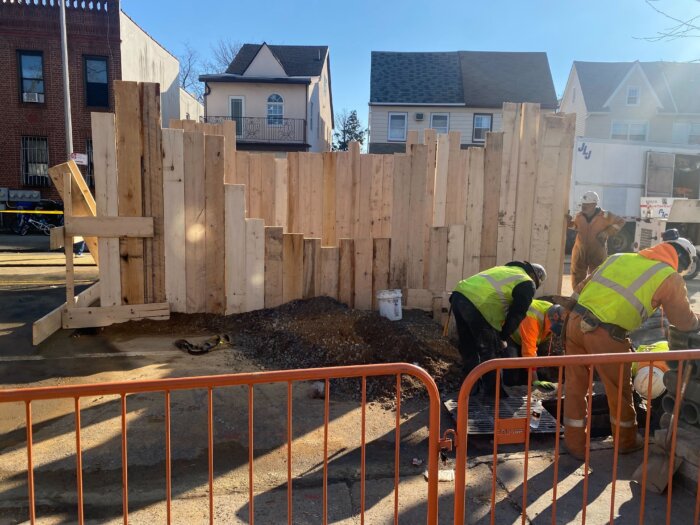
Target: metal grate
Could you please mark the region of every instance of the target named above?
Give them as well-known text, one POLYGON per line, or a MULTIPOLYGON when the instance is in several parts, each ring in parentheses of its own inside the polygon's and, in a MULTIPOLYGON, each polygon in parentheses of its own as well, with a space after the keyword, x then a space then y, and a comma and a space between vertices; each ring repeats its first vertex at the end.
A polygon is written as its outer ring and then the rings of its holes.
POLYGON ((21 142, 21 160, 22 184, 29 186, 49 186, 49 181, 48 172, 49 162, 48 139, 45 137, 22 137, 21 142))
POLYGON ((653 238, 653 232, 651 229, 642 227, 640 234, 639 249, 645 249, 651 247, 653 238))
MULTIPOLYGON (((468 434, 474 435, 481 434, 493 434, 494 424, 494 398, 477 394, 470 397, 468 427, 468 434)), ((528 417, 527 410, 527 396, 512 396, 501 400, 499 411, 499 418, 503 419, 512 418, 523 418, 528 417)), ((534 434, 553 434, 557 432, 557 421, 548 411, 544 410, 542 414, 539 427, 529 431, 534 434)), ((442 401, 456 423, 457 420, 457 393, 446 398, 442 401)))

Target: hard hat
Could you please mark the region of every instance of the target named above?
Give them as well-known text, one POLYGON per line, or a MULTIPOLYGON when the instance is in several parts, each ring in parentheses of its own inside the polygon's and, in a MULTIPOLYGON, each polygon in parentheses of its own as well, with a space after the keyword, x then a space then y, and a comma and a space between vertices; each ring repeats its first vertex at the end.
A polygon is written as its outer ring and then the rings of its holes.
POLYGON ((584 194, 581 199, 581 204, 595 204, 597 205, 600 201, 599 195, 595 192, 593 191, 589 191, 585 193, 584 194))
POLYGON ((633 384, 634 388, 641 397, 646 399, 649 390, 649 381, 651 381, 651 398, 655 399, 661 396, 665 391, 665 387, 663 381, 664 372, 660 367, 654 366, 654 367, 650 378, 650 367, 648 365, 639 369, 634 377, 633 384))
POLYGON ((566 314, 565 309, 561 305, 557 304, 553 304, 547 311, 547 316, 550 321, 550 327, 552 332, 558 336, 560 336, 562 331, 564 319, 566 314))
POLYGON ((536 277, 536 287, 539 288, 541 284, 545 281, 547 276, 545 268, 541 265, 536 263, 528 263, 532 268, 536 277))
POLYGON ((695 247, 688 239, 681 237, 666 242, 674 247, 678 253, 679 257, 679 263, 678 272, 683 273, 697 257, 697 251, 695 247), (681 261, 682 256, 687 256, 687 260, 681 261))

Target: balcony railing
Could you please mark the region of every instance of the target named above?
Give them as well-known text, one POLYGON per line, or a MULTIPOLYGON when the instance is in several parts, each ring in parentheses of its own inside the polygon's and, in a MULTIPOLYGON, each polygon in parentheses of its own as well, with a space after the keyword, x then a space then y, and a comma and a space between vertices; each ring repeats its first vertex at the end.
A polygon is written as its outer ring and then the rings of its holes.
MULTIPOLYGON (((273 117, 242 117, 235 119, 236 123, 237 142, 262 143, 293 143, 306 144, 306 119, 300 119, 273 117)), ((204 119, 206 123, 220 123, 225 120, 232 120, 231 116, 208 116, 204 119)))

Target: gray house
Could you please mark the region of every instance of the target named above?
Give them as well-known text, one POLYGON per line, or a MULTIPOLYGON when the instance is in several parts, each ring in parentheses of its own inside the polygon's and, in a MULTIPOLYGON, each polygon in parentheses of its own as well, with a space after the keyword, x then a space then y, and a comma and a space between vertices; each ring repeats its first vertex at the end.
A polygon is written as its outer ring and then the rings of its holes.
POLYGON ((454 52, 371 52, 371 83, 368 121, 370 129, 369 153, 391 153, 404 151, 408 131, 431 128, 440 133, 460 130, 463 148, 484 144, 487 132, 501 130, 502 108, 503 102, 539 102, 543 109, 554 111, 557 107, 557 100, 546 53, 532 52, 489 52, 458 51, 454 52))
POLYGON ((682 144, 700 144, 700 63, 650 62, 577 62, 573 63, 561 105, 562 112, 573 112, 577 113, 576 136, 627 141, 682 144))

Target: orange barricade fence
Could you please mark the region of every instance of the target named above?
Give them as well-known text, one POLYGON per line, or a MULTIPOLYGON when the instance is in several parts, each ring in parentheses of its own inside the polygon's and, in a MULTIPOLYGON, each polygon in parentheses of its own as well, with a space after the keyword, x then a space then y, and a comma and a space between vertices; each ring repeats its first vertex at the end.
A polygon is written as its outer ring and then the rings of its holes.
MULTIPOLYGON (((660 353, 634 353, 495 359, 481 364, 470 373, 463 383, 458 398, 458 415, 456 441, 454 524, 463 525, 470 512, 467 504, 469 491, 468 484, 471 469, 467 467, 467 429, 469 418, 469 399, 473 388, 482 376, 490 372, 496 372, 496 395, 494 415, 493 463, 492 467, 490 523, 499 523, 496 510, 497 472, 499 445, 518 443, 524 445, 521 511, 522 524, 528 522, 527 505, 542 494, 528 494, 528 464, 531 454, 531 440, 530 423, 533 370, 547 367, 558 370, 558 383, 564 386, 556 393, 556 428, 560 430, 563 417, 563 404, 565 395, 565 366, 584 365, 588 370, 587 406, 592 407, 594 372, 599 365, 617 365, 619 371, 618 384, 622 384, 623 370, 634 362, 644 365, 665 362, 672 367, 677 367, 678 375, 674 392, 668 392, 679 400, 681 392, 681 377, 684 368, 694 366, 691 361, 700 361, 700 350, 685 350, 660 353), (499 416, 501 372, 508 369, 528 369, 526 418, 504 418, 499 416)), ((638 500, 628 515, 616 516, 615 496, 618 471, 618 448, 620 425, 613 425, 614 446, 612 464, 607 464, 604 469, 596 470, 596 474, 605 472, 607 486, 611 493, 609 523, 644 523, 649 516, 647 464, 650 456, 650 426, 652 405, 648 402, 644 436, 643 459, 638 500)), ((667 524, 692 522, 690 516, 694 513, 694 523, 698 523, 700 515, 700 481, 697 486, 693 508, 672 507, 674 470, 680 403, 676 402, 669 430, 672 434, 668 451, 669 463, 665 504, 665 520, 667 524), (681 522, 673 512, 688 513, 681 522)), ((551 491, 548 510, 551 514, 551 523, 555 524, 567 519, 557 515, 560 452, 564 446, 560 441, 560 433, 556 432, 554 440, 552 479, 547 491, 551 491)), ((591 409, 585 422, 586 444, 583 476, 582 499, 576 520, 585 524, 587 507, 594 502, 589 501, 589 469, 591 457, 591 409)), ((622 389, 617 390, 617 414, 610 414, 611 420, 620 421, 622 389)), ((651 399, 652 381, 648 380, 646 399, 651 399)), ((660 501, 654 500, 654 512, 659 512, 660 501)), ((596 495, 596 505, 600 505, 600 498, 596 495)), ((539 520, 546 517, 539 513, 539 520)))
POLYGON ((254 386, 263 384, 282 383, 287 385, 287 522, 293 524, 292 429, 292 390, 294 382, 317 381, 325 382, 324 401, 323 523, 328 523, 328 459, 330 380, 336 379, 357 378, 361 380, 361 448, 360 481, 361 493, 360 514, 361 522, 365 523, 365 467, 367 378, 381 376, 396 376, 395 476, 394 481, 394 524, 399 522, 399 472, 401 379, 402 375, 411 376, 424 384, 429 398, 428 447, 427 524, 437 524, 438 486, 438 461, 440 449, 440 397, 434 380, 426 371, 414 365, 399 363, 251 373, 214 376, 135 381, 85 385, 30 388, 0 390, 0 404, 21 402, 26 405, 26 445, 29 521, 35 524, 36 510, 32 439, 32 403, 41 400, 73 399, 75 406, 77 521, 82 524, 84 520, 83 476, 80 411, 80 400, 85 397, 115 395, 121 399, 121 441, 122 509, 124 524, 128 523, 128 500, 129 464, 127 454, 127 399, 129 395, 150 392, 159 392, 165 394, 165 436, 167 523, 171 522, 172 483, 171 430, 171 392, 205 388, 207 392, 208 440, 208 470, 209 522, 214 523, 214 447, 213 424, 214 420, 213 391, 220 387, 248 386, 248 468, 249 484, 248 519, 251 524, 255 521, 253 452, 254 448, 253 420, 254 386))

